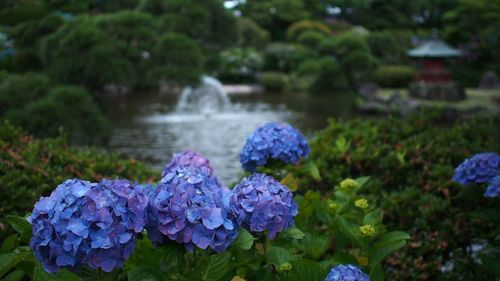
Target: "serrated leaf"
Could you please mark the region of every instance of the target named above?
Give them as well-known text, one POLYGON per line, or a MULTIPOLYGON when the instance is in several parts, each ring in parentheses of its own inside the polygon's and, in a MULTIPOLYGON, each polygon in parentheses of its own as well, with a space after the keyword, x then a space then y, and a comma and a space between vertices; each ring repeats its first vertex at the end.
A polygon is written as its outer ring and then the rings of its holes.
POLYGON ((230 262, 231 256, 229 252, 219 254, 211 255, 202 257, 199 262, 195 269, 195 272, 199 273, 200 280, 207 281, 216 281, 221 279, 226 273, 230 267, 230 262))
POLYGON ((299 260, 292 263, 292 267, 291 271, 283 275, 283 281, 323 281, 327 274, 326 270, 317 263, 310 260, 299 260))
POLYGON ((268 251, 267 256, 268 262, 278 267, 282 264, 286 262, 289 262, 293 260, 293 256, 292 255, 287 249, 279 247, 274 246, 268 251))
POLYGON ((241 228, 240 227, 239 232, 237 238, 233 241, 232 246, 235 247, 239 248, 246 251, 247 250, 251 249, 252 246, 255 240, 255 239, 252 234, 245 229, 241 228))
POLYGON ((300 229, 294 226, 284 231, 279 234, 279 237, 286 240, 289 239, 303 239, 305 235, 300 229))
POLYGON ((26 244, 29 243, 30 237, 31 239, 32 229, 31 224, 25 219, 27 218, 19 217, 20 216, 7 215, 5 218, 8 223, 12 226, 14 230, 20 234, 21 240, 23 242, 26 244))
POLYGON ((31 254, 28 252, 20 252, 18 253, 9 253, 0 255, 0 277, 2 277, 18 263, 26 258, 31 254))
POLYGON ((286 186, 293 192, 294 192, 298 189, 298 185, 297 181, 293 175, 292 173, 288 173, 281 181, 281 185, 282 184, 286 186))

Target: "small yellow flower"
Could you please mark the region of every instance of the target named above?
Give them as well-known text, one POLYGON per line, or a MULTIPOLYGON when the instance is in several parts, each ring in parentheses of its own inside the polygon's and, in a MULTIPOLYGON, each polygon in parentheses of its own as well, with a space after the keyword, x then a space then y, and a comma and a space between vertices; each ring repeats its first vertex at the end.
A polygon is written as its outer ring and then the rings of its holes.
POLYGON ((277 271, 280 272, 290 271, 292 268, 292 264, 289 262, 285 262, 283 263, 278 267, 277 271))
POLYGON ((340 183, 340 189, 345 192, 349 192, 354 189, 358 187, 358 184, 354 179, 348 178, 344 180, 340 183))
POLYGON ((331 210, 336 210, 338 208, 338 204, 334 202, 332 202, 328 204, 328 208, 331 210))
POLYGON ((360 199, 356 200, 354 204, 355 204, 356 207, 363 209, 367 209, 369 205, 367 200, 365 199, 360 199))
POLYGON ((375 235, 376 234, 376 230, 374 226, 372 225, 364 225, 359 228, 359 229, 362 235, 364 236, 371 237, 375 235))

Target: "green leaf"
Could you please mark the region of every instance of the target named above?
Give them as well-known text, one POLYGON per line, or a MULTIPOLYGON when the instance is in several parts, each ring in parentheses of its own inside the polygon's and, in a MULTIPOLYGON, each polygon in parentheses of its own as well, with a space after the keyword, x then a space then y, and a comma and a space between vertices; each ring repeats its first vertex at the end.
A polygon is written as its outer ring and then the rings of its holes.
POLYGON ((326 270, 317 263, 309 260, 299 260, 292 263, 292 267, 291 271, 286 273, 283 277, 282 281, 320 281, 324 280, 327 274, 326 270))
POLYGON ((232 246, 235 247, 239 248, 246 251, 247 250, 251 249, 252 246, 255 239, 250 232, 242 228, 240 228, 237 238, 233 241, 232 246))
POLYGON ((357 226, 347 220, 341 216, 338 216, 336 221, 339 229, 346 237, 350 239, 352 243, 356 246, 363 248, 364 244, 362 242, 360 238, 360 234, 357 226))
POLYGON ((281 181, 280 183, 286 186, 293 192, 294 192, 298 189, 298 185, 297 181, 293 175, 292 173, 288 173, 281 181))
POLYGON ((18 263, 26 258, 31 254, 28 252, 20 252, 16 253, 9 253, 0 255, 0 277, 2 277, 11 269, 18 263))
POLYGON ((315 260, 319 258, 327 251, 329 244, 329 240, 327 236, 316 234, 318 233, 309 232, 311 233, 307 233, 304 239, 300 244, 308 255, 315 260))
POLYGON ((406 244, 406 240, 410 239, 410 237, 407 233, 399 231, 395 231, 386 234, 379 239, 372 247, 369 254, 370 276, 379 264, 388 256, 404 246, 406 244))
POLYGON ((321 180, 321 176, 318 168, 315 163, 311 162, 308 162, 303 165, 302 169, 311 176, 314 180, 318 181, 321 180))
POLYGON ((135 267, 130 270, 127 272, 128 281, 160 281, 165 280, 165 278, 159 270, 151 267, 135 267))
POLYGON ((18 281, 22 280, 25 275, 25 273, 23 271, 19 270, 15 270, 6 276, 0 281, 18 281))
POLYGON ((30 240, 32 232, 32 228, 30 223, 25 218, 17 216, 9 215, 5 217, 6 221, 13 227, 15 231, 19 233, 21 237, 21 241, 25 243, 26 244, 28 244, 30 240))
POLYGON ((8 253, 14 250, 18 236, 17 234, 13 234, 5 239, 3 243, 1 248, 0 253, 8 253))
POLYGON ((80 280, 78 276, 77 275, 66 270, 65 269, 61 270, 56 274, 45 272, 43 268, 40 264, 37 264, 37 265, 33 274, 33 281, 78 281, 80 280))
POLYGON ((229 252, 219 254, 211 255, 202 257, 199 262, 195 269, 195 272, 199 273, 200 280, 207 281, 216 281, 221 279, 226 273, 230 269, 230 264, 231 256, 229 252))
POLYGON ((369 181, 370 177, 360 177, 354 180, 356 180, 358 184, 358 190, 360 189, 369 181))
POLYGON ((279 237, 286 240, 291 239, 303 239, 305 235, 300 229, 294 226, 284 231, 279 234, 279 237))
POLYGON ((125 264, 125 269, 131 269, 137 267, 150 266, 155 267, 159 267, 161 259, 163 258, 163 253, 161 249, 154 247, 152 243, 149 239, 145 238, 146 239, 138 239, 136 247, 134 252, 125 264))
POLYGON ((273 246, 268 252, 267 255, 268 262, 278 267, 283 263, 292 261, 294 259, 292 255, 287 249, 273 246))
POLYGON ((366 214, 364 218, 363 219, 363 225, 368 225, 366 224, 373 225, 379 225, 381 222, 382 218, 380 209, 376 209, 366 214))

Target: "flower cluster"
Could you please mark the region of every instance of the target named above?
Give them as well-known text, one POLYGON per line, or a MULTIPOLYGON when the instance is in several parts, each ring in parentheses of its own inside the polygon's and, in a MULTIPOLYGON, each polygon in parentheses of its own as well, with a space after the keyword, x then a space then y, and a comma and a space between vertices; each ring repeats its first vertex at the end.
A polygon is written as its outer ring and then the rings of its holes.
POLYGON ((500 155, 492 152, 486 153, 479 153, 468 159, 467 159, 455 169, 455 173, 453 177, 454 181, 461 184, 482 183, 487 183, 489 184, 484 195, 486 197, 500 197, 500 155))
POLYGON ((363 272, 357 267, 349 264, 350 265, 339 265, 335 267, 332 268, 324 281, 369 281, 369 276, 367 275, 363 272))
POLYGON ((269 159, 275 159, 287 163, 297 163, 300 158, 307 157, 310 151, 308 144, 304 136, 295 128, 288 124, 283 124, 275 122, 271 122, 260 127, 253 133, 248 136, 246 143, 240 155, 240 160, 245 170, 254 172, 258 166, 266 165, 269 159))
POLYGON ((491 180, 490 181, 485 193, 484 194, 485 197, 489 197, 492 198, 496 197, 500 197, 500 175, 498 176, 497 176, 491 180))
POLYGON ((148 199, 140 186, 133 184, 126 180, 104 180, 97 184, 77 179, 72 179, 66 181, 57 187, 49 197, 43 197, 36 203, 33 211, 28 220, 32 225, 32 238, 30 244, 38 260, 42 262, 45 270, 49 272, 55 272, 62 268, 77 270, 83 265, 87 265, 92 268, 110 272, 117 267, 121 267, 135 248, 137 233, 141 232, 146 221, 146 208, 148 204, 148 199))
POLYGON ((269 231, 269 238, 273 239, 277 233, 294 225, 294 218, 298 213, 298 207, 293 199, 293 195, 289 189, 271 177, 263 174, 256 173, 251 176, 242 180, 233 190, 234 198, 233 211, 238 222, 243 226, 254 232, 258 232, 269 231))
POLYGON ((178 153, 173 154, 171 161, 167 165, 162 174, 162 178, 167 174, 172 171, 179 166, 187 166, 204 167, 209 169, 211 173, 213 173, 213 169, 208 159, 199 153, 189 150, 185 150, 185 151, 178 153))
POLYGON ((468 159, 467 159, 455 169, 455 173, 453 179, 456 182, 461 184, 480 183, 486 183, 494 177, 500 174, 500 155, 491 152, 489 153, 479 153, 468 159))
POLYGON ((146 227, 150 239, 157 244, 163 244, 166 238, 185 244, 187 248, 192 250, 196 246, 203 249, 210 248, 218 252, 223 252, 236 237, 238 225, 230 216, 230 210, 231 194, 230 190, 222 186, 216 177, 212 175, 211 170, 205 167, 185 166, 176 166, 164 176, 154 192, 150 193, 150 204, 148 208, 148 223, 146 227))

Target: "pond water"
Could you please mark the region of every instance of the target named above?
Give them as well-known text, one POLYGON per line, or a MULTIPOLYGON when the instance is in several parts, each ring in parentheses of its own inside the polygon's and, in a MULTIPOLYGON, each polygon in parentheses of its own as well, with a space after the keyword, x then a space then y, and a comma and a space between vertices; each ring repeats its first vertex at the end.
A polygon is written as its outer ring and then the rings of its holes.
POLYGON ((311 137, 315 131, 326 126, 328 117, 348 118, 353 114, 352 105, 352 97, 348 94, 340 94, 317 97, 298 93, 276 94, 229 95, 230 105, 223 110, 202 113, 192 112, 179 112, 176 108, 180 95, 170 94, 144 93, 122 99, 111 101, 107 107, 114 129, 108 149, 112 151, 121 153, 142 160, 161 171, 171 158, 172 153, 179 152, 185 149, 189 149, 200 152, 208 158, 215 169, 216 174, 224 184, 229 184, 237 180, 242 171, 239 161, 239 154, 246 140, 247 135, 254 131, 258 126, 270 121, 287 122, 301 130, 307 137, 311 137))

